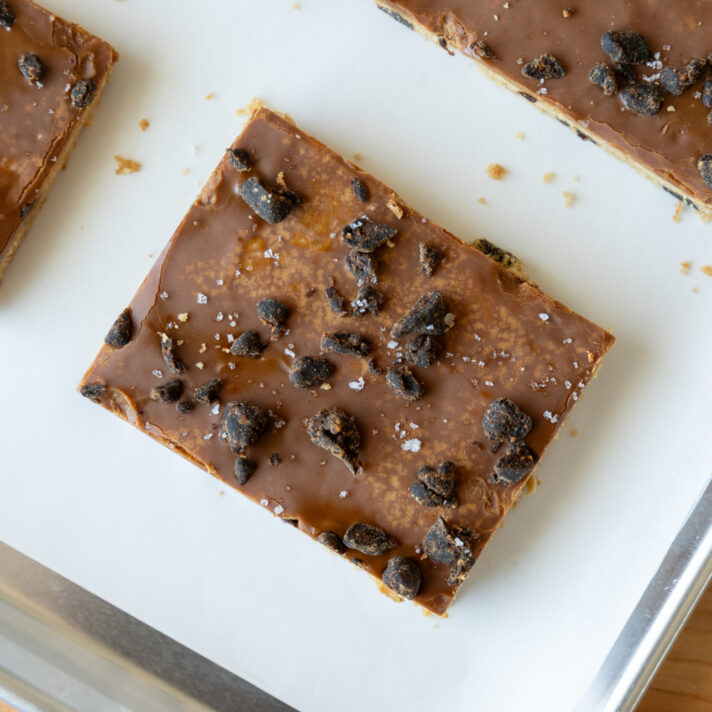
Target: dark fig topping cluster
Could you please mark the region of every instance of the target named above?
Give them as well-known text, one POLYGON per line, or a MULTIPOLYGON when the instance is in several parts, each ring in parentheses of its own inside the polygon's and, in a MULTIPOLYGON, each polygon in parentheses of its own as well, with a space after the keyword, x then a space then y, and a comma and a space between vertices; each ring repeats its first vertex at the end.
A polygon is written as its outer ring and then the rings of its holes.
POLYGON ((5 0, 0 0, 0 27, 3 27, 7 29, 11 28, 15 22, 15 16, 8 4, 5 0))
POLYGON ((122 348, 130 342, 133 336, 133 325, 132 316, 130 308, 125 308, 117 318, 107 334, 104 340, 106 344, 115 348, 122 348))
POLYGON ((89 384, 86 384, 80 388, 80 394, 96 403, 100 401, 101 397, 106 393, 106 385, 99 383, 93 383, 89 384))
POLYGON ((243 182, 240 188, 240 195, 247 205, 261 218, 270 224, 277 224, 283 221, 291 212, 294 202, 278 191, 270 189, 261 182, 259 178, 252 176, 243 182))
POLYGON ((244 485, 254 473, 257 467, 257 463, 254 461, 245 457, 240 457, 236 459, 234 466, 234 474, 239 484, 244 485))
POLYGON ((385 532, 375 525, 360 522, 351 525, 344 535, 343 542, 346 546, 359 552, 371 556, 378 556, 395 547, 395 543, 385 532))
POLYGON ((295 360, 291 365, 289 377, 290 381, 295 387, 307 389, 321 386, 334 373, 334 365, 329 361, 323 358, 317 357, 306 356, 295 360))
POLYGON ((177 374, 181 374, 186 371, 186 367, 178 358, 176 354, 176 345, 172 337, 171 337, 165 333, 161 333, 160 338, 161 352, 166 365, 170 370, 177 374))
POLYGON ((219 435, 233 452, 244 457, 249 446, 253 445, 271 428, 274 419, 271 413, 260 406, 250 402, 231 402, 226 405, 220 425, 219 435))
POLYGON ((344 554, 346 551, 346 547, 341 538, 334 531, 323 531, 316 537, 317 541, 330 550, 338 554, 344 554))
POLYGON ((366 184, 358 178, 353 178, 351 181, 352 188, 354 193, 357 198, 361 203, 365 203, 369 201, 370 197, 370 192, 366 184))
POLYGON ((540 80, 556 79, 564 77, 566 73, 563 67, 557 58, 550 54, 543 54, 526 63, 520 72, 525 76, 533 79, 540 80))
POLYGON ((371 253, 384 244, 388 240, 395 236, 397 230, 388 225, 375 223, 368 218, 364 216, 345 226, 342 230, 342 237, 345 244, 349 247, 359 252, 366 253, 371 253))
POLYGON ((661 87, 656 84, 631 84, 621 91, 620 95, 624 105, 627 109, 636 113, 647 116, 653 116, 660 112, 663 102, 663 96, 661 87))
POLYGON ((382 574, 382 580, 384 584, 398 595, 410 600, 414 599, 417 595, 421 586, 421 573, 416 563, 407 557, 399 556, 394 556, 389 561, 386 568, 382 574))
POLYGON ((251 170, 252 166, 252 160, 247 150, 238 148, 236 149, 227 149, 231 164, 238 172, 247 172, 251 170))
POLYGON ((423 334, 421 334, 414 337, 407 342, 405 348, 405 358, 408 363, 421 368, 427 368, 432 366, 437 360, 439 352, 439 345, 436 337, 423 334))
POLYGON ((45 76, 45 67, 38 55, 31 53, 24 53, 18 57, 18 68, 31 86, 37 86, 45 76))
POLYGON ((393 325, 391 332, 391 337, 397 339, 407 336, 422 334, 435 335, 440 335, 446 332, 445 316, 446 312, 443 298, 440 292, 436 291, 421 296, 404 316, 393 325))
POLYGON ((629 65, 642 64, 651 61, 654 57, 651 49, 643 36, 638 33, 630 31, 608 31, 601 36, 601 46, 604 52, 609 55, 612 61, 621 65, 629 65))
POLYGON ((353 317, 359 317, 367 313, 377 315, 385 299, 383 294, 370 285, 363 285, 358 291, 355 299, 351 302, 352 314, 353 317))
POLYGON ((85 108, 91 104, 95 97, 98 89, 96 82, 92 79, 79 79, 71 89, 70 96, 71 105, 76 109, 80 109, 85 108))
POLYGON ((421 269, 426 278, 430 279, 433 275, 438 266, 442 260, 442 254, 440 251, 433 247, 421 242, 419 245, 419 257, 421 269))
POLYGON ((400 364, 389 369, 386 374, 386 381, 388 386, 400 397, 410 401, 416 401, 423 397, 425 391, 422 385, 407 366, 400 364))
POLYGON ((610 96, 616 93, 618 89, 618 85, 615 73, 609 66, 603 63, 599 63, 592 68, 589 73, 589 79, 592 83, 601 88, 606 96, 610 96))
POLYGON ((706 59, 694 58, 684 65, 676 67, 667 67, 663 69, 660 79, 663 89, 674 96, 680 96, 702 78, 706 72, 708 64, 706 59))
POLYGON ((377 260, 372 256, 352 249, 347 255, 345 259, 345 265, 349 272, 358 280, 362 282, 377 282, 377 260))
POLYGON ((347 312, 345 299, 334 286, 329 286, 324 290, 330 310, 334 313, 341 316, 345 315, 347 312))
POLYGON ((269 298, 260 301, 257 305, 257 314, 262 323, 271 327, 273 338, 277 338, 284 334, 286 330, 284 323, 290 315, 290 309, 283 303, 273 298, 269 298))
POLYGON ((410 493, 418 503, 428 507, 447 506, 456 506, 455 493, 456 482, 455 477, 455 464, 449 461, 445 461, 434 467, 427 465, 420 468, 417 474, 418 480, 411 484, 410 493))
POLYGON ((477 40, 470 45, 470 48, 475 55, 481 59, 490 60, 495 60, 497 59, 495 54, 492 50, 489 45, 482 40, 477 40))
POLYGON ((251 330, 243 333, 238 336, 233 343, 230 350, 232 355, 255 359, 261 357, 267 345, 261 343, 258 332, 251 330))
POLYGON ((335 333, 324 333, 321 338, 321 349, 326 352, 329 352, 361 358, 367 358, 371 353, 371 346, 367 339, 358 333, 352 332, 337 332, 335 333))
POLYGON ((193 396, 196 402, 203 405, 209 405, 218 401, 219 399, 219 394, 223 384, 222 380, 218 378, 210 380, 204 384, 194 389, 193 396))
POLYGON ((179 379, 174 379, 159 385, 158 385, 151 389, 149 396, 151 400, 162 402, 177 402, 180 398, 183 392, 183 382, 179 379))
POLYGON ((361 439, 359 431, 354 418, 338 408, 332 408, 323 410, 308 420, 307 429, 308 435, 313 443, 344 462, 347 468, 352 474, 356 474, 359 467, 359 456, 361 439))
POLYGON ((436 521, 427 533, 423 542, 423 550, 427 557, 434 563, 449 566, 448 585, 459 586, 465 579, 475 562, 475 557, 471 550, 471 543, 476 537, 467 529, 453 525, 449 525, 441 516, 436 521))

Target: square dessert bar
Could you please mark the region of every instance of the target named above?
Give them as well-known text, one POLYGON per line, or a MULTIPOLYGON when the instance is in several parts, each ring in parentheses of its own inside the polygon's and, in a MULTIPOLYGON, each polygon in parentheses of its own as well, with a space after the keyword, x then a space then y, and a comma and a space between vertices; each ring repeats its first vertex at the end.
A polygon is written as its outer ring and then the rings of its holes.
POLYGON ((46 197, 51 184, 62 169, 83 127, 88 124, 118 56, 111 46, 78 26, 59 18, 28 0, 0 0, 0 280, 6 270, 46 197))
POLYGON ((259 108, 230 148, 127 309, 118 317, 80 387, 83 393, 377 578, 389 593, 414 600, 434 613, 443 614, 478 556, 529 479, 538 460, 593 375, 614 337, 528 284, 516 257, 484 241, 469 246, 408 207, 388 188, 275 113, 259 108))
POLYGON ((473 58, 488 76, 513 90, 576 131, 581 138, 591 140, 634 167, 679 199, 699 209, 705 218, 712 217, 712 72, 710 68, 712 5, 706 0, 599 0, 568 5, 557 0, 515 0, 507 4, 498 0, 375 0, 379 7, 399 22, 427 36, 452 54, 452 47, 473 58))

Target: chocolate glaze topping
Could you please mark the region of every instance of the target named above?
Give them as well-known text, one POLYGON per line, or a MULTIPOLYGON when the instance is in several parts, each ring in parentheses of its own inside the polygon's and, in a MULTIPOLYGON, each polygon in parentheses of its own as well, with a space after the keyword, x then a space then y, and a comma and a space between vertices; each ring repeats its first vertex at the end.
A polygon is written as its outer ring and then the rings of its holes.
POLYGON ((83 110, 72 107, 70 93, 79 80, 93 80, 98 86, 118 57, 112 47, 80 27, 59 18, 27 0, 7 0, 6 6, 11 9, 16 21, 9 27, 0 28, 0 256, 21 223, 29 215, 46 176, 61 153, 83 110), (44 69, 39 78, 30 82, 18 65, 21 55, 36 55, 44 69))
POLYGON ((494 453, 481 421, 486 407, 498 398, 509 398, 532 419, 532 430, 520 429, 527 445, 540 457, 614 338, 409 208, 400 220, 386 207, 393 191, 274 113, 261 108, 232 147, 249 152, 252 172, 237 171, 227 153, 132 301, 133 339, 120 349, 104 346, 81 384, 106 407, 315 538, 327 531, 338 540, 355 524, 364 523, 382 530, 394 547, 370 556, 349 548, 344 554, 379 579, 391 560, 387 581, 408 580, 402 591, 410 597, 417 581, 417 603, 443 614, 469 568, 527 481, 513 485, 493 479, 495 465, 510 445, 494 453), (404 363, 406 337, 395 342, 390 329, 424 293, 440 292, 448 312, 438 360, 428 368, 411 367, 424 389, 424 397, 412 402, 398 396, 386 383, 386 370, 404 363), (397 238, 378 248, 378 288, 387 297, 379 311, 356 317, 334 313, 322 291, 332 284, 351 299, 359 288, 343 262, 350 249, 340 231, 364 211, 373 222, 398 228, 397 238), (322 334, 356 331, 371 343, 378 370, 365 359, 332 352, 326 356, 334 368, 325 385, 296 389, 289 380, 292 363, 301 357, 323 358, 322 334), (304 198, 279 225, 259 219, 240 196, 240 184, 252 175, 272 185, 282 170, 287 184, 304 198), (271 413, 272 426, 241 454, 249 458, 249 475, 219 434, 225 408, 250 402, 271 413), (472 551, 449 568, 423 557, 423 539, 441 514, 453 531, 472 532, 472 551), (408 491, 421 467, 451 461, 457 472, 455 492, 443 507, 420 505, 408 491), (181 413, 172 403, 150 400, 151 388, 175 378, 182 380, 184 397, 215 377, 222 381, 217 401, 181 413), (289 308, 284 334, 270 341, 270 327, 261 322, 255 305, 272 298, 289 308), (254 329, 267 345, 260 359, 240 358, 230 354, 231 338, 254 329), (359 449, 353 468, 311 439, 316 427, 345 450, 359 449), (177 376, 169 372, 161 351, 160 333, 171 335, 186 370, 177 376), (425 243, 446 256, 429 280, 420 269, 419 243, 425 243), (366 207, 353 192, 354 177, 369 187, 370 201, 366 207))
MULTIPOLYGON (((406 21, 414 20, 445 41, 445 46, 458 48, 502 75, 521 89, 530 100, 553 103, 574 127, 579 126, 604 140, 702 204, 712 209, 712 187, 706 185, 696 163, 701 156, 712 153, 712 132, 701 96, 704 77, 678 96, 664 92, 662 107, 652 116, 626 109, 619 94, 607 95, 589 80, 589 72, 600 63, 613 64, 610 56, 603 51, 601 41, 604 34, 611 31, 639 33, 653 52, 650 62, 624 67, 622 74, 636 72, 637 81, 644 84, 660 84, 663 68, 684 66, 694 59, 706 60, 712 49, 710 30, 712 7, 707 0, 599 0, 579 3, 567 14, 568 4, 554 0, 511 0, 508 4, 497 0, 377 0, 378 4, 403 15, 406 21), (553 54, 566 70, 565 76, 541 82, 522 77, 522 66, 542 54, 553 54), (485 42, 497 60, 483 59, 479 42, 485 42)), ((709 77, 712 72, 707 66, 704 76, 709 77)))

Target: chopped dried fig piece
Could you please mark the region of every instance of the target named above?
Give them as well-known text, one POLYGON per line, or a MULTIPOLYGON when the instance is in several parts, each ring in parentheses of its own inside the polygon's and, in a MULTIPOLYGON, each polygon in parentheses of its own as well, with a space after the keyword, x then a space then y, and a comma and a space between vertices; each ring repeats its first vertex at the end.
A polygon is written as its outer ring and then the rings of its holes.
POLYGON ((345 298, 338 292, 335 287, 331 286, 324 289, 330 310, 334 313, 340 315, 345 315, 347 311, 345 298))
POLYGON ((514 485, 518 483, 526 477, 533 469, 537 463, 538 459, 537 455, 521 440, 509 445, 505 454, 499 458, 494 467, 495 473, 494 480, 499 483, 514 485))
POLYGON ((352 312, 352 316, 357 317, 361 316, 368 312, 377 315, 384 300, 384 295, 370 285, 364 285, 358 291, 356 298, 351 302, 352 312))
POLYGON ((3 27, 7 29, 11 28, 14 25, 15 19, 14 13, 12 11, 5 0, 0 0, 0 27, 3 27))
POLYGON ((345 259, 345 264, 350 273, 356 278, 364 282, 369 281, 375 282, 377 279, 376 271, 377 267, 377 262, 375 258, 370 255, 355 250, 351 250, 347 255, 345 259))
POLYGON ((354 418, 338 408, 323 409, 309 420, 307 430, 308 435, 313 443, 343 461, 350 472, 355 474, 359 466, 358 458, 360 449, 360 434, 354 418))
POLYGON ((412 497, 420 504, 427 507, 436 507, 445 505, 445 500, 442 496, 431 490, 421 482, 415 480, 410 486, 409 491, 412 497))
POLYGON ((485 434, 491 440, 515 442, 526 437, 532 429, 532 421, 531 417, 519 409, 517 405, 507 398, 499 398, 486 407, 482 421, 485 434))
POLYGON ((685 65, 664 68, 660 77, 661 84, 664 90, 675 96, 679 96, 701 79, 707 69, 707 61, 704 59, 694 58, 685 65))
POLYGON ((599 63, 592 68, 589 73, 589 81, 603 89, 605 95, 610 96, 616 93, 618 88, 615 73, 610 67, 603 63, 599 63))
POLYGON ((151 389, 149 396, 151 400, 163 402, 177 402, 181 397, 183 390, 183 382, 179 379, 175 379, 159 385, 158 385, 151 389))
POLYGON ((104 340, 106 344, 115 348, 121 348, 125 346, 131 341, 133 334, 133 323, 130 308, 125 308, 117 318, 107 334, 104 340))
POLYGON ((420 334, 414 337, 407 342, 405 346, 405 358, 407 362, 421 368, 426 368, 432 366, 437 360, 439 350, 439 346, 435 338, 429 335, 420 334))
POLYGON ((186 414, 192 411, 193 407, 192 401, 188 400, 182 400, 177 403, 176 408, 177 412, 181 414, 186 414))
POLYGON ((477 240, 473 243, 474 247, 479 251, 492 259, 506 269, 510 270, 519 276, 523 276, 524 272, 524 268, 521 260, 512 253, 501 248, 495 245, 486 239, 482 238, 477 240))
POLYGON ((458 556, 458 549, 454 537, 442 516, 439 516, 427 533, 423 541, 423 550, 427 557, 435 563, 448 565, 454 563, 458 556))
POLYGON ((334 365, 329 361, 323 358, 306 356, 295 360, 291 365, 289 377, 290 381, 295 387, 302 388, 314 388, 319 386, 325 382, 334 372, 334 365))
POLYGON ((346 548, 341 538, 333 531, 323 531, 317 537, 317 541, 327 548, 338 554, 343 554, 346 552, 346 548))
POLYGON ((220 436, 233 452, 243 455, 249 446, 255 444, 267 431, 273 423, 273 417, 269 412, 260 406, 250 402, 231 402, 226 405, 219 431, 220 436))
POLYGON ((648 116, 653 116, 660 112, 663 102, 662 90, 658 84, 631 84, 621 91, 621 98, 626 108, 631 111, 648 116))
POLYGON ((382 574, 382 580, 385 585, 396 593, 404 598, 411 600, 415 598, 420 590, 421 582, 421 574, 417 564, 410 559, 402 556, 394 556, 389 561, 386 568, 382 574))
POLYGON ((477 40, 470 45, 470 49, 472 50, 475 55, 482 59, 491 60, 496 60, 496 56, 490 47, 482 40, 477 40))
POLYGON ((267 345, 261 343, 258 332, 254 331, 248 331, 239 335, 232 345, 230 351, 233 355, 256 359, 261 357, 267 345))
POLYGON ((438 464, 436 468, 427 465, 420 468, 417 474, 418 479, 429 489, 446 499, 452 497, 455 491, 455 464, 449 461, 445 461, 438 464))
POLYGON ((251 170, 252 166, 252 161, 247 150, 238 148, 239 149, 227 149, 232 166, 239 172, 247 172, 251 170))
POLYGON ((208 405, 219 400, 219 393, 222 387, 223 383, 221 379, 215 378, 200 386, 194 389, 193 396, 197 402, 204 405, 208 405))
POLYGON ((345 244, 350 248, 362 253, 371 253, 396 234, 396 229, 386 224, 380 224, 372 222, 368 217, 363 216, 342 228, 342 236, 345 244))
POLYGON ((564 77, 566 73, 563 67, 557 58, 550 54, 543 54, 526 63, 520 72, 527 77, 539 80, 555 79, 564 77))
POLYGON ((45 74, 45 67, 41 59, 35 53, 24 53, 19 56, 18 61, 18 67, 23 75, 31 85, 36 85, 41 81, 45 74))
POLYGON ((180 374, 186 372, 186 367, 177 357, 175 353, 176 346, 175 343, 171 337, 165 333, 160 333, 161 343, 161 351, 165 362, 169 369, 175 373, 180 374))
POLYGON ((93 79, 79 79, 72 88, 70 94, 70 99, 72 106, 76 109, 84 108, 90 105, 95 97, 98 89, 97 85, 93 79))
POLYGON ((398 365, 388 370, 386 376, 386 381, 389 387, 398 395, 407 400, 412 401, 420 399, 424 394, 424 389, 407 366, 403 365, 398 365))
POLYGON ((358 200, 362 203, 368 202, 370 198, 370 192, 367 186, 364 182, 357 178, 353 178, 351 181, 353 191, 358 200))
POLYGON ((86 384, 80 388, 80 394, 94 402, 98 403, 106 391, 106 385, 99 383, 93 383, 91 384, 86 384))
POLYGON ((321 338, 321 349, 326 352, 330 352, 362 358, 369 356, 371 352, 371 346, 367 339, 358 333, 350 332, 337 332, 335 333, 324 333, 321 338))
POLYGON ((704 82, 702 93, 702 102, 705 107, 712 110, 712 80, 709 79, 704 82))
POLYGON ((258 316, 263 323, 272 327, 272 333, 274 337, 280 337, 286 330, 283 325, 290 313, 290 309, 282 303, 272 298, 268 298, 260 301, 257 305, 257 310, 258 316))
POLYGON ((239 484, 244 485, 250 478, 257 468, 257 464, 255 461, 242 457, 236 459, 234 466, 234 474, 239 484))
POLYGON ((354 524, 349 527, 344 536, 343 541, 346 546, 359 552, 371 556, 378 556, 395 547, 395 543, 383 530, 376 526, 366 523, 359 522, 354 524))
POLYGON ((712 154, 705 154, 698 159, 697 163, 697 167, 703 180, 708 187, 712 189, 712 154))
POLYGON ((418 299, 405 316, 395 323, 391 331, 391 337, 397 339, 405 336, 422 334, 437 335, 443 334, 446 330, 445 315, 445 304, 441 293, 436 291, 423 295, 418 299))
POLYGON ((608 31, 601 36, 601 46, 604 52, 609 55, 613 62, 623 65, 628 65, 641 64, 650 61, 654 58, 653 53, 646 41, 639 33, 628 31, 621 32, 615 31, 608 31))
POLYGON ((240 195, 247 205, 261 218, 270 224, 276 224, 281 222, 290 214, 294 202, 280 192, 271 190, 264 186, 258 178, 254 176, 244 181, 240 188, 240 195))
POLYGON ((421 269, 426 278, 430 279, 438 266, 442 260, 442 253, 433 247, 421 242, 419 245, 419 257, 421 269))

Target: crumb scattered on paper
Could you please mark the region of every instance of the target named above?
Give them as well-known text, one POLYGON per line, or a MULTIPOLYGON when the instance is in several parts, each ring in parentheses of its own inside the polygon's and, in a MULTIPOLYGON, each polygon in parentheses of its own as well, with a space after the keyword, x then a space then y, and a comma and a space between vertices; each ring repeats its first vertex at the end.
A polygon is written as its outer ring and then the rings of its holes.
POLYGON ((398 202, 396 194, 391 194, 386 204, 388 208, 398 219, 402 218, 404 214, 404 210, 398 202))
POLYGON ((580 176, 578 175, 574 175, 576 176, 573 176, 572 180, 576 182, 579 182, 580 178, 580 176))
POLYGON ((490 178, 494 180, 501 180, 508 172, 506 168, 499 164, 495 163, 491 164, 487 167, 487 173, 490 178))
POLYGON ((680 266, 680 270, 683 275, 685 275, 689 274, 691 267, 691 262, 689 261, 683 261, 680 266))
POLYGON ((209 101, 215 98, 215 94, 211 92, 205 95, 204 99, 209 101))
POLYGON ((675 210, 673 217, 673 221, 677 223, 681 222, 682 216, 684 209, 684 204, 682 201, 678 201, 676 205, 675 210))
POLYGON ((520 131, 518 131, 515 135, 517 139, 522 140, 526 137, 525 136, 524 132, 520 131))
POLYGON ((577 197, 568 191, 563 191, 562 194, 564 198, 565 207, 569 208, 572 207, 577 197))
POLYGON ((542 182, 546 184, 550 183, 554 180, 555 176, 554 172, 549 171, 544 174, 542 178, 542 182))
POLYGON ((705 265, 701 267, 701 271, 706 275, 712 277, 712 266, 709 265, 705 265))
POLYGON ((478 198, 477 201, 480 204, 486 204, 487 202, 486 198, 482 196, 478 198))
POLYGON ((358 161, 360 161, 363 159, 363 155, 362 154, 357 152, 353 154, 353 158, 358 161))
POLYGON ((144 117, 139 122, 139 126, 142 131, 146 131, 149 127, 150 123, 148 119, 144 117))
POLYGON ((141 163, 131 159, 115 155, 114 158, 117 164, 115 174, 120 175, 124 175, 138 172, 142 167, 141 163))
POLYGON ((573 437, 577 437, 579 433, 579 431, 575 428, 570 431, 570 436, 573 437))
POLYGON ((255 97, 250 100, 247 106, 236 110, 236 115, 241 116, 249 116, 255 111, 260 108, 264 105, 261 99, 255 97))
POLYGON ((190 172, 189 168, 183 168, 181 171, 181 175, 188 175, 189 171, 190 172))
POLYGON ((692 290, 693 293, 697 293, 699 292, 699 288, 697 287, 693 287, 692 290))
POLYGON ((301 9, 301 5, 300 4, 295 2, 295 3, 292 4, 292 9, 298 10, 301 9))

